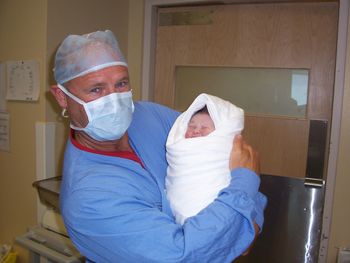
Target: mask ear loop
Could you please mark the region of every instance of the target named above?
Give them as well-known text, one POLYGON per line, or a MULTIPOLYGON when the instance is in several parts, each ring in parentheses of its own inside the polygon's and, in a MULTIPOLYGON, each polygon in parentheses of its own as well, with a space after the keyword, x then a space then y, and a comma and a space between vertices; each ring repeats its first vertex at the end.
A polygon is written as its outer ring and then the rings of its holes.
POLYGON ((61 116, 64 118, 69 118, 69 116, 67 112, 67 110, 68 109, 64 108, 61 113, 61 116))

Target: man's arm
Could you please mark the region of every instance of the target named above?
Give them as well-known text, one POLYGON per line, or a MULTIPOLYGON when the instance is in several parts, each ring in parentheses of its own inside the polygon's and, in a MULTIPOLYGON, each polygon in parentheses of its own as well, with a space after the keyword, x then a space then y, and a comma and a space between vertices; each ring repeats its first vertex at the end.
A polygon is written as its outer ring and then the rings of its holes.
MULTIPOLYGON (((233 147, 230 158, 230 169, 233 170, 239 167, 244 167, 250 169, 255 172, 259 177, 260 173, 260 161, 259 157, 258 152, 249 145, 244 141, 241 135, 237 135, 234 140, 233 147), (241 158, 237 158, 238 155, 241 158)), ((251 250, 261 230, 258 224, 254 221, 255 237, 248 249, 241 255, 246 256, 251 250)), ((262 196, 258 196, 258 198, 263 198, 262 196)), ((264 215, 258 215, 261 217, 264 215)), ((263 223, 259 222, 261 224, 263 223)))
POLYGON ((175 223, 174 218, 162 212, 152 201, 154 193, 148 193, 151 184, 136 185, 126 177, 138 177, 143 175, 126 175, 115 183, 113 176, 106 177, 99 176, 105 185, 104 189, 96 183, 91 181, 91 188, 81 187, 75 191, 66 203, 64 209, 65 221, 69 235, 81 253, 90 259, 97 262, 184 262, 188 263, 201 262, 219 263, 230 262, 245 252, 255 237, 254 221, 256 216, 255 198, 259 182, 257 176, 247 169, 239 168, 232 172, 233 177, 232 184, 219 193, 219 197, 211 204, 197 215, 188 219, 183 226, 175 223))

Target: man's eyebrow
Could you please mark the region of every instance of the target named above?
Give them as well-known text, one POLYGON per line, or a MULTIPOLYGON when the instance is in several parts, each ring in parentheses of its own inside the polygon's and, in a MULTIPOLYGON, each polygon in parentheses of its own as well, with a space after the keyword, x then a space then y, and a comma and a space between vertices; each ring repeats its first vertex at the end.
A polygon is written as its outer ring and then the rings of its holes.
POLYGON ((118 82, 128 80, 129 80, 129 77, 126 76, 122 78, 118 80, 116 81, 118 82))
POLYGON ((102 86, 106 84, 105 82, 97 82, 93 84, 91 85, 93 86, 102 86))
POLYGON ((88 85, 83 89, 85 90, 89 90, 93 88, 100 87, 104 87, 102 86, 107 85, 103 82, 95 82, 97 83, 92 83, 88 85))

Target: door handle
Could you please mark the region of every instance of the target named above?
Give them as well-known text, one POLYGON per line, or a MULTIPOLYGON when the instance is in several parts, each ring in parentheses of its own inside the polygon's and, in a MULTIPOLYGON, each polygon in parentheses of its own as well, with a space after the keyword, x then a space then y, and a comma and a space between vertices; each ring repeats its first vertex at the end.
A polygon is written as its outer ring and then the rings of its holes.
POLYGON ((308 149, 306 170, 305 183, 304 181, 305 186, 321 187, 325 184, 324 177, 325 158, 327 137, 328 121, 326 120, 317 120, 313 119, 315 120, 310 120, 309 125, 309 130, 308 149))

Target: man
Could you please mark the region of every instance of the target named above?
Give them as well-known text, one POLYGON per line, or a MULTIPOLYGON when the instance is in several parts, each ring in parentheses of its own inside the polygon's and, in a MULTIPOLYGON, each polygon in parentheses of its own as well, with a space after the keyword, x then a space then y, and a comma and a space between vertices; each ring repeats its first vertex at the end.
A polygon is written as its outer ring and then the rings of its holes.
POLYGON ((168 132, 179 114, 171 109, 149 102, 138 102, 133 105, 126 62, 111 31, 98 31, 85 36, 71 35, 64 40, 57 51, 54 71, 57 84, 51 90, 60 106, 70 119, 71 132, 66 148, 60 197, 61 212, 69 235, 78 250, 92 262, 229 262, 246 251, 254 239, 257 224, 261 230, 263 219, 263 210, 266 204, 266 198, 258 192, 259 178, 253 171, 258 172, 259 163, 255 151, 240 138, 235 141, 230 160, 230 167, 232 171, 232 182, 228 187, 221 191, 217 199, 197 215, 188 219, 182 226, 175 223, 164 189, 167 164, 165 157, 165 144, 168 132))

